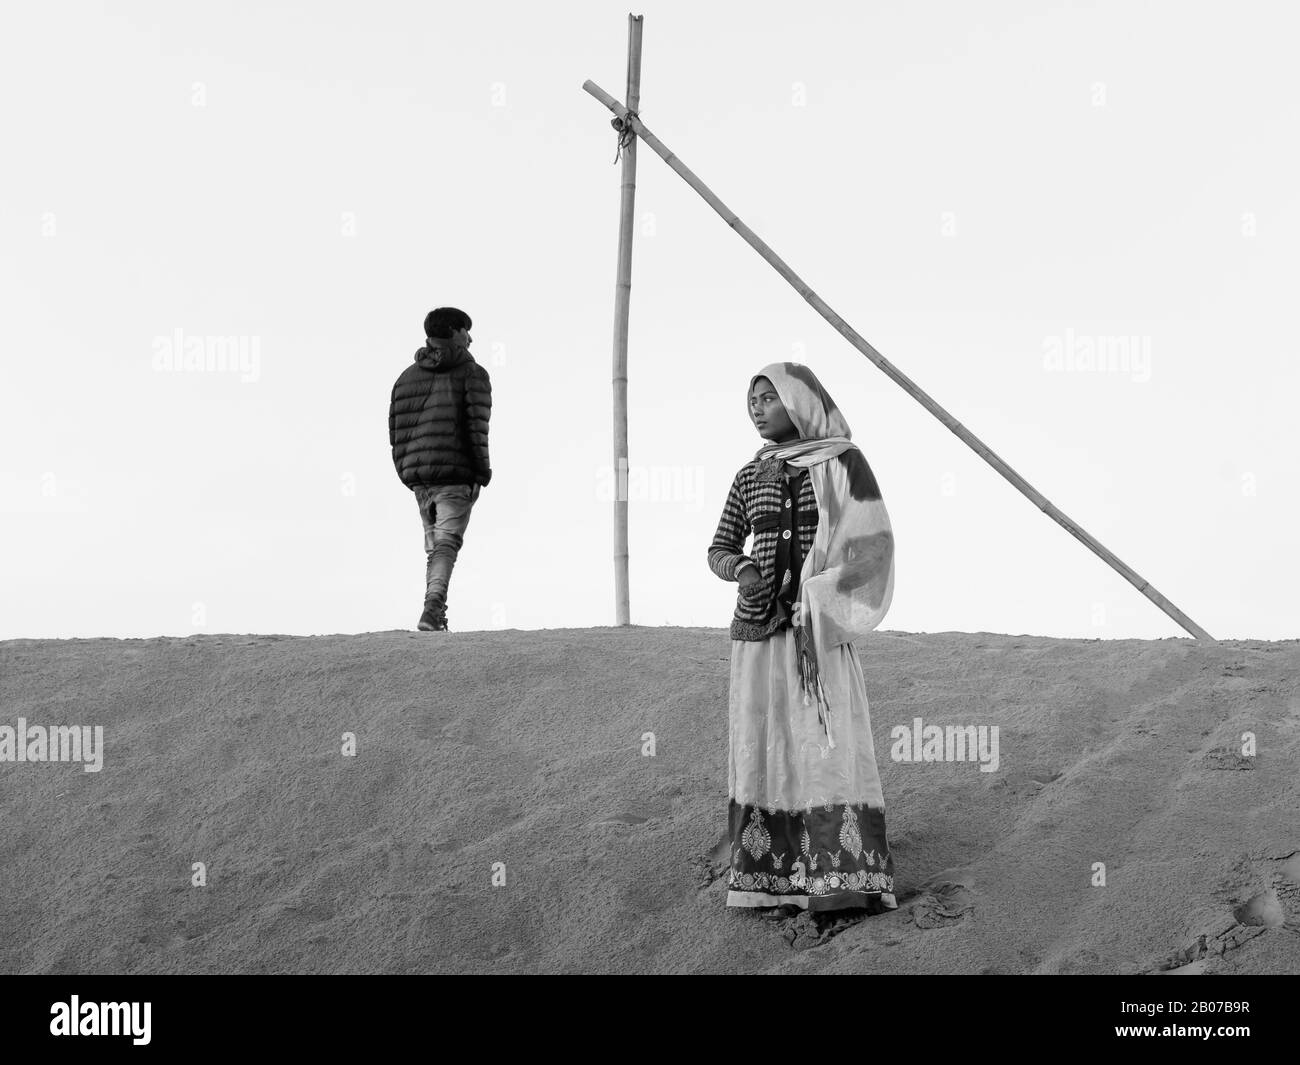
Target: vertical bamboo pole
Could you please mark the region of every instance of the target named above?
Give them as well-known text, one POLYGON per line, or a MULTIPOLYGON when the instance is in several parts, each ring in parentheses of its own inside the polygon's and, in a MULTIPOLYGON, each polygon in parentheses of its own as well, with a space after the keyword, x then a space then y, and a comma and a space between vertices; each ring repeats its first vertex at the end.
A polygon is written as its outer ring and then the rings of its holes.
POLYGON ((1049 501, 975 435, 886 359, 835 312, 764 242, 634 115, 589 79, 582 88, 612 111, 677 173, 828 322, 858 350, 923 406, 1040 509, 1098 556, 1184 629, 1199 640, 1215 642, 1213 637, 1086 531, 1049 501))
MULTIPOLYGON (((613 124, 627 143, 622 147, 622 176, 614 328, 612 388, 613 392, 613 453, 616 490, 614 504, 614 567, 617 626, 630 625, 628 525, 628 475, 627 358, 636 172, 636 136, 617 118, 613 124)), ((638 112, 643 15, 628 14, 626 109, 634 113, 638 112)))

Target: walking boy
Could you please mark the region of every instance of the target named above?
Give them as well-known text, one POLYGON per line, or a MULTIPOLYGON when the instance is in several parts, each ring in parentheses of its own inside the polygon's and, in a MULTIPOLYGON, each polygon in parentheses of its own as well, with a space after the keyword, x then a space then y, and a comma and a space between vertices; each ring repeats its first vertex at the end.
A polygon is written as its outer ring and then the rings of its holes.
POLYGON ((389 431, 393 461, 400 479, 414 493, 422 519, 427 560, 424 610, 417 625, 421 631, 447 630, 446 611, 448 585, 474 502, 491 478, 488 443, 491 391, 489 373, 469 355, 471 318, 458 308, 445 307, 432 310, 424 321, 426 344, 415 353, 415 361, 398 378, 391 393, 389 431))

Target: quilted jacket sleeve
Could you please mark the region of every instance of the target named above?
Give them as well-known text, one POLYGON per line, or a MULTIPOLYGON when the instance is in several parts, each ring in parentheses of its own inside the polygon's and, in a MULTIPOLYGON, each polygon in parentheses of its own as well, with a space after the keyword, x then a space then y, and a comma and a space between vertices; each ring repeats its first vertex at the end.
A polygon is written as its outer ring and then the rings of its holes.
POLYGON ((390 393, 390 402, 388 418, 389 432, 389 445, 394 466, 400 471, 396 446, 396 398, 397 384, 395 383, 390 393))
POLYGON ((467 439, 480 484, 488 485, 492 474, 489 453, 489 422, 492 402, 490 377, 487 370, 476 363, 465 379, 464 402, 464 411, 467 439))

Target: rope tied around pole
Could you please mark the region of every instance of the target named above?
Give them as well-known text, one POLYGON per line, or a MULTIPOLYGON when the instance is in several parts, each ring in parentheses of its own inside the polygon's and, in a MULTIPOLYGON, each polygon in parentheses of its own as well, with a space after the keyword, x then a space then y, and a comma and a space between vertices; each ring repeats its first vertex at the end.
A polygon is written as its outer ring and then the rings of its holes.
MULTIPOLYGON (((631 127, 631 123, 626 121, 621 117, 616 117, 611 120, 611 125, 619 134, 614 162, 616 165, 620 160, 622 150, 630 145, 635 138, 635 134, 631 127)), ((632 118, 640 118, 636 111, 627 110, 626 115, 632 118)))

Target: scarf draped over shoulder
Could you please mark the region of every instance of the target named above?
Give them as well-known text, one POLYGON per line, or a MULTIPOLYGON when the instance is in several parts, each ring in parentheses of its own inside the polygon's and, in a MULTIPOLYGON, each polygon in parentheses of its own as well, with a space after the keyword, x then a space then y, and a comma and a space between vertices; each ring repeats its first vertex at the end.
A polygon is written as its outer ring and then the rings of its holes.
POLYGON ((745 402, 759 377, 770 380, 800 436, 795 440, 764 445, 754 457, 762 462, 787 463, 809 471, 819 512, 814 542, 801 569, 798 618, 795 629, 801 685, 806 706, 815 698, 829 745, 835 747, 831 721, 832 711, 819 675, 818 654, 866 635, 881 623, 892 601, 894 577, 894 542, 891 524, 876 480, 863 454, 851 440, 851 431, 839 409, 811 370, 798 362, 770 363, 751 379, 745 402))

